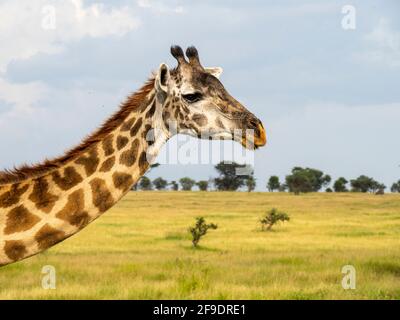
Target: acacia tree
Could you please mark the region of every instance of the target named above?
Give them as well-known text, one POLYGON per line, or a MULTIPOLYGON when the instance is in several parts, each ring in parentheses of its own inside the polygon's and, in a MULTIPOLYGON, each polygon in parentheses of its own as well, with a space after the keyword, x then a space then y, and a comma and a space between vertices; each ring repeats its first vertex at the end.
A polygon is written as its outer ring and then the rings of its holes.
POLYGON ((346 186, 346 185, 348 182, 344 177, 340 177, 334 182, 333 187, 334 191, 337 192, 347 192, 348 190, 346 186))
POLYGON ((203 191, 207 191, 209 186, 209 182, 206 180, 201 180, 197 182, 196 185, 198 186, 199 190, 203 191))
POLYGON ((281 183, 278 190, 280 192, 285 192, 288 188, 286 184, 285 183, 281 183))
POLYGON ((248 168, 248 166, 240 164, 233 162, 221 162, 214 167, 219 172, 219 177, 214 179, 214 184, 217 190, 224 191, 235 191, 241 187, 244 186, 249 175, 249 171, 253 171, 245 168, 248 168), (247 173, 241 172, 246 171, 247 173))
POLYGON ((298 194, 301 192, 318 192, 321 188, 326 186, 330 183, 331 179, 330 175, 326 175, 321 171, 316 169, 310 168, 294 167, 292 170, 292 174, 286 176, 286 184, 288 187, 290 192, 295 192, 293 193, 298 194))
POLYGON ((168 184, 170 185, 172 190, 174 191, 178 191, 179 190, 179 186, 177 182, 176 181, 172 181, 168 184))
POLYGON ((391 187, 391 192, 394 193, 400 193, 400 180, 396 181, 398 182, 393 183, 393 185, 391 187))
POLYGON ((245 183, 248 192, 254 191, 254 190, 256 186, 256 179, 255 179, 253 174, 252 174, 248 176, 245 183))
POLYGON ((167 181, 160 177, 159 177, 155 179, 154 178, 153 183, 154 187, 158 190, 163 190, 167 187, 168 183, 167 181))
POLYGON ((268 181, 267 186, 269 192, 273 192, 275 190, 279 190, 280 186, 280 184, 279 177, 274 175, 270 177, 268 181))
POLYGON ((380 183, 372 178, 364 175, 360 175, 357 179, 350 180, 351 187, 353 192, 360 192, 364 193, 368 192, 375 193, 382 193, 386 187, 384 184, 380 183))
POLYGON ((144 176, 140 179, 139 184, 139 188, 142 190, 147 191, 152 190, 153 187, 152 184, 151 180, 148 177, 144 176))
POLYGON ((181 184, 182 190, 187 191, 191 191, 193 187, 196 183, 196 181, 188 177, 184 177, 179 180, 180 184, 181 184))

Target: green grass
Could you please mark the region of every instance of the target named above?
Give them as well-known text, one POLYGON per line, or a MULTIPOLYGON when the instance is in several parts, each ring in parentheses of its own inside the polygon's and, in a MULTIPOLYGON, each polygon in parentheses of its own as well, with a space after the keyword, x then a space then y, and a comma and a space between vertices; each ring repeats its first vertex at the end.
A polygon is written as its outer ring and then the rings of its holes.
POLYGON ((7 299, 184 299, 400 299, 400 195, 377 196, 364 194, 309 194, 297 196, 288 194, 254 193, 180 192, 132 192, 114 208, 78 234, 44 253, 23 261, 0 269, 0 299, 7 299), (206 221, 218 224, 218 229, 210 231, 201 241, 199 249, 193 249, 187 229, 193 224, 196 216, 204 216, 206 221), (272 232, 260 232, 259 217, 273 206, 290 214, 291 221, 275 226, 272 232), (45 265, 53 265, 57 271, 57 290, 44 290, 41 286, 41 268, 45 265), (341 286, 341 267, 348 264, 354 265, 357 272, 355 290, 344 290, 341 286))

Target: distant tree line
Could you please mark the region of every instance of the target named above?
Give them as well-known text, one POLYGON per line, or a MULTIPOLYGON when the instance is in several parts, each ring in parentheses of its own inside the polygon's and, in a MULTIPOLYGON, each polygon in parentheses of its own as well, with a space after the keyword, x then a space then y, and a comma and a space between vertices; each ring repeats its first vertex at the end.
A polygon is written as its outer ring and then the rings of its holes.
MULTIPOLYGON (((355 192, 383 194, 386 187, 384 184, 377 181, 370 177, 361 174, 358 178, 348 181, 345 177, 340 177, 333 182, 333 188, 328 187, 332 180, 330 176, 317 169, 309 168, 295 167, 290 174, 285 177, 285 182, 283 183, 279 182, 279 177, 275 176, 271 176, 268 181, 267 186, 268 190, 272 192, 276 190, 293 192, 295 194, 311 192, 317 192, 324 188, 326 192, 355 192)), ((400 192, 400 180, 396 183, 394 183, 391 189, 392 192, 400 192)))
MULTIPOLYGON (((340 177, 333 181, 332 187, 328 187, 332 181, 332 177, 320 170, 312 168, 294 167, 290 174, 286 175, 284 181, 281 182, 278 176, 274 175, 269 177, 266 187, 269 192, 290 192, 296 194, 312 192, 317 192, 324 190, 327 192, 359 192, 366 193, 383 194, 386 186, 370 177, 362 175, 354 179, 347 180, 346 178, 340 177)), ((207 191, 211 189, 219 191, 230 191, 245 190, 249 192, 253 191, 257 185, 252 166, 240 164, 233 162, 221 162, 214 167, 218 174, 214 179, 196 181, 189 177, 185 177, 169 182, 161 177, 151 180, 147 176, 143 176, 133 188, 133 190, 154 190, 191 191, 195 186, 201 191, 207 191)), ((391 186, 391 192, 400 193, 400 179, 391 186)), ((151 167, 154 168, 159 165, 157 163, 151 167)))

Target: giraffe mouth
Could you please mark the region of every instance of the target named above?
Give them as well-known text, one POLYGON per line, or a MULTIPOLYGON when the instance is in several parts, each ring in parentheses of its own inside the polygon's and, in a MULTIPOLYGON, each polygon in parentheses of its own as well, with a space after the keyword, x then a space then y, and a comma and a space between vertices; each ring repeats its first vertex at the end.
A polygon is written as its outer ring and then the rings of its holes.
POLYGON ((247 130, 242 136, 240 142, 242 146, 248 149, 253 150, 266 145, 267 141, 266 132, 261 122, 259 122, 256 127, 255 129, 247 130))
POLYGON ((266 145, 267 141, 266 132, 261 122, 259 123, 254 136, 254 144, 256 148, 261 147, 266 145))

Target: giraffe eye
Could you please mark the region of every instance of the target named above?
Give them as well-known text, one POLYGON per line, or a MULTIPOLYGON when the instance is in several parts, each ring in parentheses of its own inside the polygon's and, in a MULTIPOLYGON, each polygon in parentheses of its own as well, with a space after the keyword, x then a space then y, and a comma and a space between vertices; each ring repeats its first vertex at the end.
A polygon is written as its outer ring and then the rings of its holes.
POLYGON ((195 93, 189 94, 185 94, 181 96, 184 98, 185 102, 186 101, 190 103, 193 103, 198 101, 201 100, 202 96, 201 93, 197 92, 195 93))

